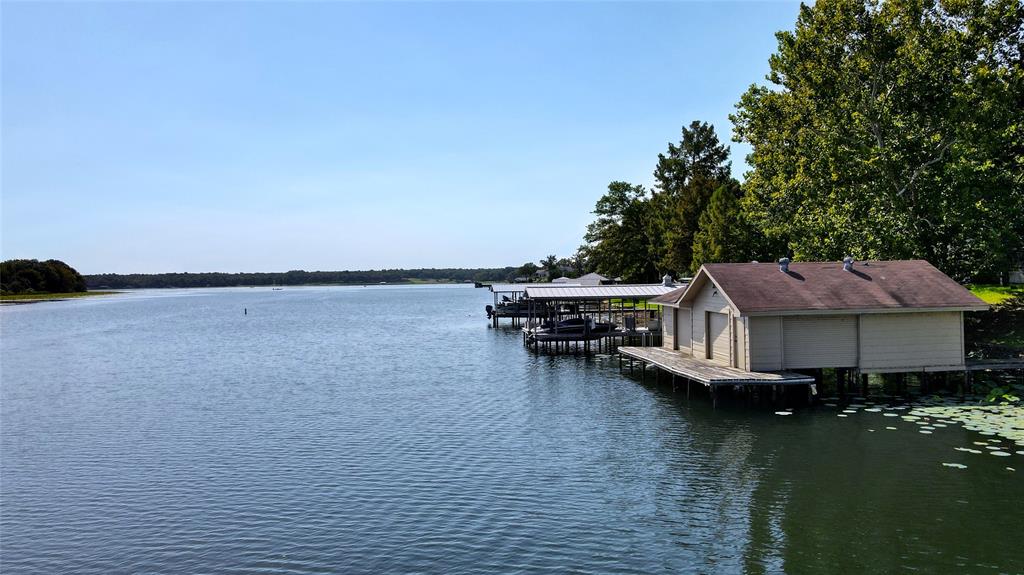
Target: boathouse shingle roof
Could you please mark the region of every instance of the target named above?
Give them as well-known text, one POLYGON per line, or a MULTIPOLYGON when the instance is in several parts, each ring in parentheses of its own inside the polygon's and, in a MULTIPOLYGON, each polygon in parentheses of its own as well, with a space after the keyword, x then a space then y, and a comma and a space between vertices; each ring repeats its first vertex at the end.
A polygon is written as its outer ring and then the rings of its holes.
POLYGON ((688 285, 683 285, 683 286, 657 297, 651 299, 648 303, 657 304, 675 304, 680 300, 688 285))
MULTIPOLYGON (((788 272, 782 272, 775 263, 729 263, 707 264, 701 269, 741 314, 769 314, 773 312, 801 312, 816 313, 838 311, 884 312, 889 311, 937 309, 982 310, 989 307, 965 288, 924 260, 858 261, 851 271, 844 271, 842 262, 790 262, 788 272)), ((690 300, 699 289, 698 285, 675 301, 690 300)))

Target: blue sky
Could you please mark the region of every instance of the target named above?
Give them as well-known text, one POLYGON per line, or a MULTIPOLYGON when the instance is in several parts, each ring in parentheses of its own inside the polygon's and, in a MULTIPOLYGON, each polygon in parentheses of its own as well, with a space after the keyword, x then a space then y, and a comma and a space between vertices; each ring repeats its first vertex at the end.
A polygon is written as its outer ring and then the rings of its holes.
MULTIPOLYGON (((569 256, 580 243, 593 206, 611 180, 650 184, 656 157, 691 119, 713 122, 724 140, 732 139, 728 115, 747 85, 763 81, 776 30, 793 28, 799 4, 775 2, 741 3, 431 3, 232 2, 228 3, 4 3, 2 15, 2 258, 61 258, 82 272, 263 271, 517 265, 552 253, 569 256)), ((731 142, 735 175, 742 179, 744 147, 731 142)))

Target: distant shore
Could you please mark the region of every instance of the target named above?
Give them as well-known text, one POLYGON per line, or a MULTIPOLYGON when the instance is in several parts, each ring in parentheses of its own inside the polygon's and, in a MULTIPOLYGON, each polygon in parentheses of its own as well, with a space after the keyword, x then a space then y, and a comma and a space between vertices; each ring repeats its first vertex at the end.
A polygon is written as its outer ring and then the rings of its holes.
POLYGON ((121 293, 117 291, 89 291, 87 292, 51 293, 37 293, 27 294, 5 295, 0 296, 0 302, 5 304, 9 303, 13 304, 24 303, 35 303, 45 301, 59 301, 78 298, 95 296, 110 295, 121 293))

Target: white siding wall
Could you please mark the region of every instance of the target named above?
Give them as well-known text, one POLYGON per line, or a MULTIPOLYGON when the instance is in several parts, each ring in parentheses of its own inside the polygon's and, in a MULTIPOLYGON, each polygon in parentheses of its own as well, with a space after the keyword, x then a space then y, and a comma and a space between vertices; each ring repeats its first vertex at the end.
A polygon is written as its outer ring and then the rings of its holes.
POLYGON ((861 368, 866 371, 914 371, 929 368, 962 366, 964 362, 961 317, 960 312, 865 314, 861 320, 861 368))
POLYGON ((663 343, 662 347, 668 349, 676 349, 675 342, 675 323, 676 309, 669 307, 663 307, 662 314, 664 320, 662 329, 663 343))
POLYGON ((749 353, 750 363, 749 369, 753 371, 769 371, 782 369, 782 336, 781 318, 777 316, 759 316, 748 318, 749 353))
POLYGON ((692 353, 695 358, 706 358, 705 336, 706 332, 705 320, 706 312, 729 313, 729 306, 721 292, 716 295, 712 295, 714 291, 712 283, 708 281, 693 301, 692 310, 692 338, 693 344, 692 353))
POLYGON ((843 316, 805 316, 783 317, 783 364, 785 369, 812 368, 856 367, 858 359, 858 321, 855 315, 843 316))
POLYGON ((743 318, 735 317, 733 322, 734 344, 734 366, 740 369, 747 370, 747 362, 746 327, 743 318))
POLYGON ((691 310, 688 308, 680 308, 677 310, 676 321, 677 319, 675 342, 677 349, 688 352, 692 350, 691 341, 691 331, 692 327, 691 310))

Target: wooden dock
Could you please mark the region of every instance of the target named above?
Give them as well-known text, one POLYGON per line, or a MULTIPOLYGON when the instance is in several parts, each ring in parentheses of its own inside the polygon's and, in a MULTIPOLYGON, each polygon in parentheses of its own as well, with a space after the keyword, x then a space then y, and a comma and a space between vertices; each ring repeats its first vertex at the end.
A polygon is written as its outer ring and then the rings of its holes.
POLYGON ((805 385, 815 383, 815 377, 792 372, 755 372, 714 364, 706 360, 702 360, 685 355, 681 352, 669 350, 658 347, 619 347, 618 351, 622 356, 654 366, 669 373, 710 386, 727 385, 805 385))
POLYGON ((1015 370, 1024 370, 1024 358, 1019 358, 1015 359, 998 359, 976 360, 967 360, 965 367, 966 371, 992 371, 1015 370))

